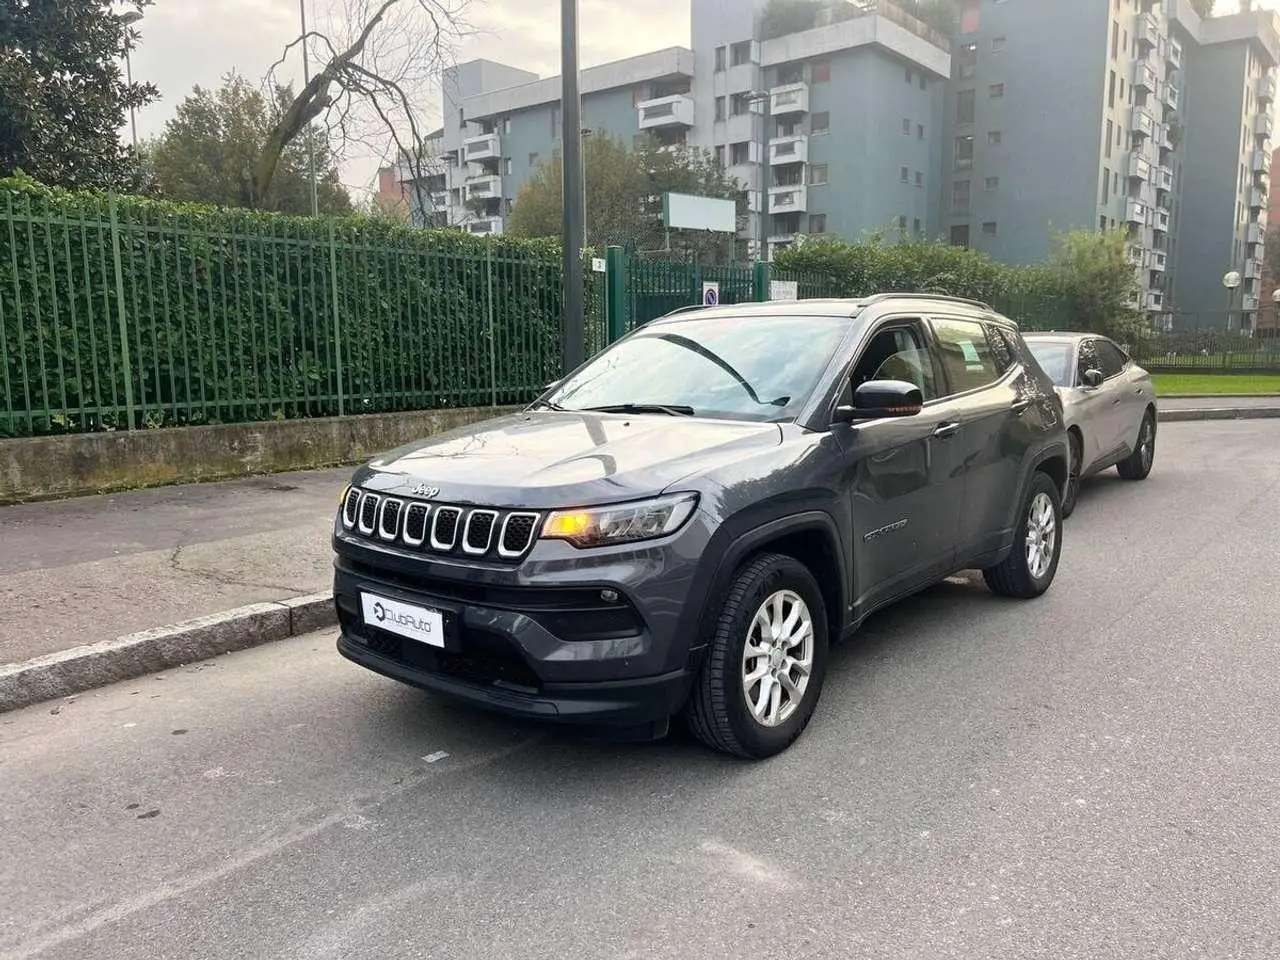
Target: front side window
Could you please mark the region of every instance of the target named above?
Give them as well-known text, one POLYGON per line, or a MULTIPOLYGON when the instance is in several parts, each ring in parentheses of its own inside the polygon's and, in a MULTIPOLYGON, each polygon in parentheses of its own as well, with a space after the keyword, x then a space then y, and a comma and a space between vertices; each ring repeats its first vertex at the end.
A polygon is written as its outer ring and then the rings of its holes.
POLYGON ((939 397, 935 373, 930 355, 924 345, 918 328, 913 325, 891 326, 877 332, 863 352, 853 370, 852 385, 854 389, 870 380, 893 380, 911 383, 919 388, 925 402, 939 397))
POLYGON ((952 394, 958 394, 987 386, 999 379, 1001 372, 993 355, 983 324, 977 321, 948 318, 939 318, 932 321, 934 333, 952 394))
POLYGON ((624 411, 628 406, 664 407, 670 412, 701 417, 754 421, 792 420, 815 389, 849 328, 849 317, 780 316, 715 318, 691 319, 657 324, 623 340, 588 363, 551 393, 544 402, 570 410, 611 409, 624 411))

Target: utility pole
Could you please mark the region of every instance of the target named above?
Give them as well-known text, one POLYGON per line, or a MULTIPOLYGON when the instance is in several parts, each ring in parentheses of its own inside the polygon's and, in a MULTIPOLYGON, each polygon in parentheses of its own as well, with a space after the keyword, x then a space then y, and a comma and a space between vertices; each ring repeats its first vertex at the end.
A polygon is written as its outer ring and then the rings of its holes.
MULTIPOLYGON (((313 135, 313 125, 308 123, 305 133, 307 140, 309 166, 311 213, 313 217, 318 215, 318 199, 315 156, 315 148, 313 135)), ((304 74, 304 85, 309 85, 310 78, 309 71, 309 59, 305 0, 299 0, 300 17, 304 74)))
POLYGON ((582 253, 585 231, 585 193, 582 154, 582 131, 579 68, 578 0, 561 0, 561 39, 562 85, 561 111, 562 155, 564 322, 563 362, 566 375, 585 361, 585 315, 582 253))
POLYGON ((757 259, 762 262, 769 262, 767 239, 768 226, 769 186, 771 177, 770 135, 771 113, 771 95, 767 86, 763 87, 762 94, 762 115, 763 123, 760 177, 761 181, 759 211, 758 217, 759 225, 757 259))

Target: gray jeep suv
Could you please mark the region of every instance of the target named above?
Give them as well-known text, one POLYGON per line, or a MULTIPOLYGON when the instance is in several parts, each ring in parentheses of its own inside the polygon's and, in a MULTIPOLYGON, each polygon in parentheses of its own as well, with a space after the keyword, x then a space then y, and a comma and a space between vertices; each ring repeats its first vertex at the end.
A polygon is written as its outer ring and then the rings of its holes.
POLYGON ((1043 594, 1054 578, 1061 548, 1060 498, 1069 464, 1061 402, 1012 323, 979 303, 935 296, 890 294, 863 299, 759 303, 679 311, 631 333, 552 387, 528 409, 393 451, 357 471, 334 522, 335 590, 342 655, 388 677, 518 716, 626 728, 627 735, 662 736, 676 714, 710 747, 759 759, 784 750, 805 729, 819 699, 831 647, 872 613, 961 569, 980 568, 995 593, 1025 599, 1043 594))

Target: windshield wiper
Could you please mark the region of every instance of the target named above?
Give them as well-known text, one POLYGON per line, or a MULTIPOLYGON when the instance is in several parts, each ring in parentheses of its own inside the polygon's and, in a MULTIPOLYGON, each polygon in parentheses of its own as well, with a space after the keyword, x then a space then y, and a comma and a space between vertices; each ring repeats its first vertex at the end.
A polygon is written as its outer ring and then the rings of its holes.
POLYGON ((531 409, 542 408, 558 412, 563 412, 567 409, 551 401, 545 400, 538 400, 531 405, 531 409))
POLYGON ((645 404, 627 403, 583 408, 583 410, 591 412, 643 414, 650 413, 657 413, 672 416, 692 416, 696 413, 693 408, 687 405, 671 404, 645 404))

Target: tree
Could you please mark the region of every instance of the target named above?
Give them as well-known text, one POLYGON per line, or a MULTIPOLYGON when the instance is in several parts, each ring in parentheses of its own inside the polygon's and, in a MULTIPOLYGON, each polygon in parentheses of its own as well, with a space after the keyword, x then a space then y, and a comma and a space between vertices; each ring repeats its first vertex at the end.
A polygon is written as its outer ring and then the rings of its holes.
POLYGON ((1144 325, 1141 315, 1130 306, 1136 283, 1134 266, 1127 257, 1127 233, 1122 227, 1103 232, 1073 231, 1059 237, 1047 266, 1056 276, 1079 330, 1104 334, 1122 343, 1129 342, 1142 333, 1144 325))
MULTIPOLYGON (((0 177, 21 171, 43 184, 73 188, 135 189, 139 183, 138 161, 132 150, 121 145, 118 135, 131 106, 136 109, 160 96, 153 84, 127 83, 122 74, 122 57, 137 46, 140 35, 112 6, 99 0, 60 0, 56 2, 20 2, 5 0, 0 4, 0 177)), ((128 0, 128 5, 139 12, 153 0, 128 0)))
POLYGON ((382 152, 405 156, 414 164, 422 138, 418 120, 425 107, 412 97, 431 89, 450 54, 452 42, 464 34, 462 15, 468 0, 344 0, 342 14, 332 35, 313 28, 289 43, 268 74, 268 85, 274 89, 274 72, 292 52, 305 48, 315 73, 304 86, 285 101, 257 155, 253 170, 253 195, 268 196, 287 149, 316 122, 323 121, 327 139, 340 153, 349 143, 375 147, 382 152))
MULTIPOLYGON (((596 246, 619 245, 635 250, 655 251, 666 243, 661 221, 662 193, 676 192, 736 200, 740 217, 745 211, 745 196, 736 181, 707 152, 682 147, 664 148, 653 139, 632 150, 602 131, 585 138, 583 152, 588 243, 596 246)), ((562 172, 559 151, 538 167, 519 192, 508 223, 511 233, 529 237, 559 237, 562 230, 562 172)), ((731 240, 723 235, 677 234, 671 238, 674 252, 727 256, 731 240)))
POLYGON ((339 180, 332 151, 320 131, 308 131, 285 147, 266 194, 257 193, 253 172, 261 151, 286 104, 294 98, 290 87, 277 88, 274 102, 242 76, 231 73, 216 91, 197 87, 181 102, 159 141, 146 149, 146 160, 157 192, 170 199, 302 214, 311 212, 308 137, 315 148, 318 206, 321 213, 346 214, 352 210, 351 199, 339 180))

